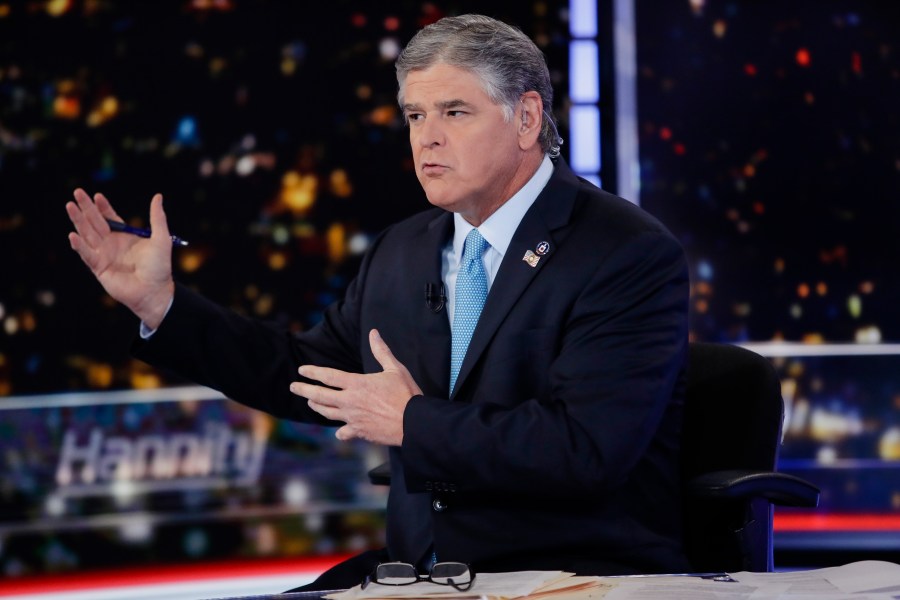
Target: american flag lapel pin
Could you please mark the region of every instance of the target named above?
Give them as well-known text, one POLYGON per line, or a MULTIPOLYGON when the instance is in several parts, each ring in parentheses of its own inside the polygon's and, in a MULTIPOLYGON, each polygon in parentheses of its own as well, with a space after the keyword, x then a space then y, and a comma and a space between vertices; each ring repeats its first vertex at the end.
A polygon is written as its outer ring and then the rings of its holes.
POLYGON ((530 250, 527 250, 522 260, 528 264, 532 268, 536 267, 542 256, 547 255, 550 250, 550 243, 546 241, 541 241, 536 246, 534 251, 530 250))

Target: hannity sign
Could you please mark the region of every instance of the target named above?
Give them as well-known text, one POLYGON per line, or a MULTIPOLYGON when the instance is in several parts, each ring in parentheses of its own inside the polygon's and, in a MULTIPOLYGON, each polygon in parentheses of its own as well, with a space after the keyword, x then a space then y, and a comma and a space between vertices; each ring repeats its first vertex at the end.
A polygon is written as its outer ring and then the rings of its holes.
POLYGON ((177 388, 70 393, 0 398, 0 542, 0 564, 12 539, 23 540, 28 536, 81 531, 103 531, 104 539, 133 548, 135 544, 152 545, 155 532, 163 532, 166 540, 186 526, 250 528, 300 514, 317 515, 361 510, 382 512, 386 495, 364 483, 367 463, 383 461, 383 455, 371 456, 373 445, 337 441, 332 428, 285 421, 231 401, 218 392, 195 385, 177 388))
POLYGON ((266 449, 266 438, 254 437, 251 431, 242 431, 221 423, 206 423, 200 432, 180 431, 138 435, 111 435, 97 426, 84 435, 70 428, 63 436, 55 477, 60 492, 77 493, 80 488, 96 489, 97 485, 125 482, 140 483, 145 491, 161 491, 165 489, 179 489, 187 482, 193 487, 205 482, 215 487, 225 483, 240 486, 250 486, 257 482, 264 460, 266 449))

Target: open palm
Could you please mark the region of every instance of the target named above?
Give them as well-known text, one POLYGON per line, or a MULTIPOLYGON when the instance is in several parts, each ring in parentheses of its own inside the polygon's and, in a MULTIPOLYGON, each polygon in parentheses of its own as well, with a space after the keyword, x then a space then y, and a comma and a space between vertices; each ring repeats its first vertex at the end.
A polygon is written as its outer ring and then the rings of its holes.
POLYGON ((111 231, 105 219, 122 221, 103 194, 95 194, 93 200, 82 188, 74 191, 75 202, 67 202, 66 210, 77 231, 69 233, 70 244, 104 288, 112 297, 126 306, 152 328, 158 326, 173 295, 174 285, 172 278, 171 259, 172 247, 162 203, 162 196, 156 193, 151 202, 150 217, 153 234, 149 239, 111 231))

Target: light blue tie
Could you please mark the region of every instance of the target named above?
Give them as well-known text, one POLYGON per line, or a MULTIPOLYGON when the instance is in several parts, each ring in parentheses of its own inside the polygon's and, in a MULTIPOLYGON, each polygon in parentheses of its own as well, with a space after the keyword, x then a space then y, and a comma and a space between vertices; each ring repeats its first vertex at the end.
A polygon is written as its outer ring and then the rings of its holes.
POLYGON ((464 244, 462 257, 456 281, 454 318, 452 332, 450 379, 449 391, 452 395, 462 362, 488 293, 488 283, 482 260, 483 252, 488 245, 477 229, 473 229, 467 236, 464 244))

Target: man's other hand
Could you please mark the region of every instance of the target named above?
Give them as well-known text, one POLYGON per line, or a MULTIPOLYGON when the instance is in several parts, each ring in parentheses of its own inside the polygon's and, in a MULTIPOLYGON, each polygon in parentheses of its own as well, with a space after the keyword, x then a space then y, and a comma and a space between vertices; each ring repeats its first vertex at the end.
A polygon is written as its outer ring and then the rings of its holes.
POLYGON ((290 387, 291 391, 299 396, 307 398, 309 407, 326 418, 346 423, 336 431, 336 437, 342 441, 357 438, 380 444, 398 446, 403 442, 403 416, 406 405, 413 396, 423 394, 404 365, 396 359, 377 331, 373 329, 369 335, 370 346, 374 356, 384 370, 378 373, 362 374, 350 373, 334 369, 309 365, 301 366, 297 372, 305 378, 320 382, 323 386, 300 382, 293 382, 290 387))

